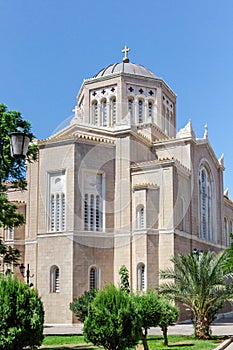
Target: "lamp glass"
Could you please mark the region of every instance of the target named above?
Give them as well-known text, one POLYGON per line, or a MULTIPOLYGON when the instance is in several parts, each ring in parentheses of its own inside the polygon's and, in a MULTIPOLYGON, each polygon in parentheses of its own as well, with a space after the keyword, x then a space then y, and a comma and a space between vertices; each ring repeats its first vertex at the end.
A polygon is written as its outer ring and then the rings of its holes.
POLYGON ((10 134, 11 153, 12 157, 16 156, 20 156, 25 157, 27 152, 30 140, 30 138, 27 134, 20 132, 14 132, 10 134))
POLYGON ((25 271, 25 266, 22 264, 19 266, 20 272, 23 276, 25 271))

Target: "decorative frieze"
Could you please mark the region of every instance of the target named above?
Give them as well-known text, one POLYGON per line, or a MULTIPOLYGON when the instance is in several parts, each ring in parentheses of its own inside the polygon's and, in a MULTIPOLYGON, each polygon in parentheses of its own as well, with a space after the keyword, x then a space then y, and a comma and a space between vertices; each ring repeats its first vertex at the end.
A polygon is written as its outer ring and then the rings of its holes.
POLYGON ((90 90, 90 101, 97 100, 97 101, 102 99, 104 98, 108 99, 113 97, 117 95, 117 85, 112 85, 107 87, 96 89, 90 90))
POLYGON ((151 98, 154 99, 156 98, 156 89, 152 88, 144 87, 136 85, 126 84, 126 92, 127 96, 131 96, 133 97, 138 96, 149 99, 151 98))

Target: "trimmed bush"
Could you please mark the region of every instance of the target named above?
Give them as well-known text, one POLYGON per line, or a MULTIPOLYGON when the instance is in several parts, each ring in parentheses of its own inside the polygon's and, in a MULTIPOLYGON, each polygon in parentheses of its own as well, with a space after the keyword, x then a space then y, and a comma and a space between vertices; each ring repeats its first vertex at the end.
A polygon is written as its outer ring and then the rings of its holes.
POLYGON ((84 336, 86 341, 92 343, 97 346, 102 346, 106 349, 111 350, 123 350, 127 348, 130 348, 136 345, 141 337, 141 327, 140 316, 137 309, 137 305, 134 304, 134 299, 120 289, 117 289, 114 285, 110 285, 99 291, 91 303, 89 307, 88 315, 85 319, 84 326, 84 336))
POLYGON ((0 275, 0 350, 21 350, 28 345, 32 350, 34 346, 41 346, 43 339, 43 332, 44 312, 42 303, 36 290, 31 288, 23 282, 21 282, 17 279, 10 276, 8 278, 4 278, 4 276, 0 275))

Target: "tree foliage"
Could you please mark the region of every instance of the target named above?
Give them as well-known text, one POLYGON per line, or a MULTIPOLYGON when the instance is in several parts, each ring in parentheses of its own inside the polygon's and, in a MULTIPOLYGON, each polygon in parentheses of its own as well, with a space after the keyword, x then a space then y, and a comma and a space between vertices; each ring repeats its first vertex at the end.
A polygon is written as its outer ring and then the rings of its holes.
POLYGON ((225 267, 226 271, 230 271, 232 274, 233 268, 233 233, 230 233, 231 242, 229 247, 226 250, 226 256, 227 254, 225 261, 225 267))
POLYGON ((110 285, 99 291, 93 301, 90 305, 88 315, 85 320, 84 325, 84 332, 85 340, 91 342, 97 346, 102 346, 106 349, 111 350, 121 350, 136 345, 141 336, 141 327, 140 316, 136 305, 132 297, 120 289, 117 289, 114 285, 110 285))
POLYGON ((85 291, 84 294, 78 297, 71 303, 70 304, 70 309, 76 316, 80 322, 84 322, 84 321, 88 314, 88 309, 91 302, 92 302, 96 295, 97 291, 94 289, 93 289, 89 291, 85 291))
POLYGON ((44 315, 43 306, 36 290, 32 289, 27 285, 25 283, 11 277, 11 274, 7 279, 0 275, 0 350, 20 350, 27 346, 33 348, 33 346, 40 346, 43 340, 43 329, 44 315))
POLYGON ((131 293, 130 292, 129 275, 129 273, 127 267, 124 265, 123 264, 119 271, 120 279, 121 280, 120 285, 121 290, 125 292, 127 294, 131 293))
POLYGON ((1 239, 0 240, 0 256, 2 264, 5 265, 5 264, 11 266, 17 266, 19 265, 20 251, 10 246, 5 245, 1 239))
MULTIPOLYGON (((12 157, 10 150, 10 140, 9 133, 17 131, 17 123, 20 123, 22 131, 28 134, 32 140, 33 136, 31 130, 31 126, 29 122, 24 120, 19 112, 15 111, 9 111, 7 106, 3 104, 0 104, 0 140, 2 144, 2 148, 0 156, 1 165, 0 170, 0 226, 7 227, 20 226, 24 221, 24 216, 17 212, 17 206, 9 201, 6 195, 7 186, 4 182, 6 181, 10 181, 12 187, 22 190, 26 189, 25 168, 24 159, 21 157, 12 157)), ((37 159, 38 149, 37 144, 31 144, 29 147, 26 158, 27 162, 32 162, 37 159)))
POLYGON ((155 292, 150 291, 145 294, 136 295, 135 294, 134 299, 139 310, 141 321, 142 326, 141 337, 143 344, 145 350, 148 350, 147 337, 148 332, 149 328, 158 326, 161 318, 162 308, 162 304, 160 299, 157 293, 155 292))
POLYGON ((179 313, 178 308, 174 305, 172 305, 169 301, 164 298, 162 299, 160 299, 162 304, 160 319, 158 325, 161 329, 163 333, 164 341, 164 345, 167 346, 168 346, 168 338, 167 334, 168 332, 168 327, 174 325, 177 321, 179 313))
POLYGON ((194 325, 195 335, 197 338, 204 339, 210 338, 210 325, 214 316, 222 305, 222 303, 232 297, 232 283, 226 283, 227 279, 227 272, 224 267, 227 253, 223 252, 217 255, 216 256, 213 252, 207 251, 208 252, 200 253, 198 256, 193 253, 186 255, 181 254, 171 259, 174 265, 174 269, 167 269, 161 272, 161 278, 170 280, 162 285, 161 284, 160 291, 165 295, 174 300, 182 303, 192 311, 194 315, 194 325))

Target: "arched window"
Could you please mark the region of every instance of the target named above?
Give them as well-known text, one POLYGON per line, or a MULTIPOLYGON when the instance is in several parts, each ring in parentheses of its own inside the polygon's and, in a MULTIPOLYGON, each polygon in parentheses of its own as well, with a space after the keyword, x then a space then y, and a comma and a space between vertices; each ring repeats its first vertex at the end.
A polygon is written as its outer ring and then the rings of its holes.
POLYGON ((185 201, 183 197, 181 197, 181 219, 180 217, 181 221, 181 230, 184 231, 186 230, 186 226, 185 223, 186 225, 185 216, 185 201))
POLYGON ((150 101, 148 103, 148 118, 153 119, 153 103, 154 102, 150 101))
POLYGON ((144 101, 140 99, 138 102, 138 122, 139 124, 143 123, 144 117, 144 101))
POLYGON ((116 124, 116 99, 115 97, 110 100, 110 104, 111 120, 111 124, 114 125, 116 124))
POLYGON ((143 229, 145 226, 145 212, 144 207, 143 205, 139 205, 138 207, 137 205, 136 216, 136 228, 139 229, 143 229))
POLYGON ((199 201, 200 221, 200 234, 202 238, 209 240, 213 240, 213 192, 211 180, 210 176, 210 172, 208 170, 205 166, 202 166, 200 170, 199 177, 199 197, 200 203, 199 201))
POLYGON ((145 265, 143 263, 139 263, 137 266, 137 290, 140 291, 145 291, 146 287, 145 278, 145 265))
POLYGON ((107 102, 105 98, 104 101, 103 99, 101 103, 102 119, 102 124, 103 126, 107 126, 107 102))
POLYGON ((54 265, 54 266, 51 267, 50 272, 50 292, 53 293, 59 293, 60 291, 60 272, 58 267, 54 265))
POLYGON ((61 173, 56 173, 58 174, 50 174, 50 198, 49 196, 50 204, 50 228, 49 226, 50 231, 64 231, 66 227, 66 206, 65 183, 65 174, 61 173))
POLYGON ((130 114, 131 120, 133 118, 134 114, 133 105, 134 107, 134 102, 133 98, 129 98, 128 101, 128 110, 130 114))
POLYGON ((93 123, 94 125, 98 125, 98 105, 96 100, 92 102, 92 115, 93 123))
POLYGON ((229 241, 229 237, 228 226, 228 221, 226 217, 224 219, 224 241, 225 245, 228 245, 229 241))
POLYGON ((98 272, 98 268, 94 266, 92 266, 89 271, 89 290, 96 289, 100 288, 99 287, 98 278, 99 276, 98 272))
POLYGON ((165 134, 166 132, 169 136, 170 128, 170 120, 169 111, 170 110, 166 109, 165 116, 165 134))

